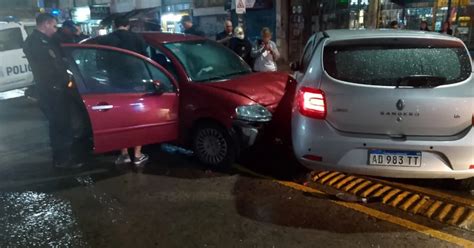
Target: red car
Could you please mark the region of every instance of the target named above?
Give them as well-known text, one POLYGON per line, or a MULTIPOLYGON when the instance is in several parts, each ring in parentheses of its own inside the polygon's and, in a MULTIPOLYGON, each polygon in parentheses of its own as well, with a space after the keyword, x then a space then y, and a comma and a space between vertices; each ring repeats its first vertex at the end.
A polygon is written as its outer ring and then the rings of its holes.
POLYGON ((91 126, 95 153, 101 153, 139 145, 176 141, 191 148, 202 163, 219 166, 231 164, 243 148, 253 145, 264 127, 270 123, 275 112, 285 93, 288 82, 292 82, 292 78, 286 73, 253 73, 248 65, 230 50, 213 41, 190 35, 158 33, 144 33, 143 36, 149 45, 148 57, 129 51, 117 48, 92 44, 64 45, 68 55, 73 62, 70 69, 74 76, 75 83, 85 105, 91 126))

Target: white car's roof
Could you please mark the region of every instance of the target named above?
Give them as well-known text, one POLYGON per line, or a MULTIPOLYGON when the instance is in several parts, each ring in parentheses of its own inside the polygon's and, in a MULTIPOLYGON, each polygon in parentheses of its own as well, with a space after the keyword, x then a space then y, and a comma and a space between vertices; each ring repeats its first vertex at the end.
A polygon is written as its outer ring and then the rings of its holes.
POLYGON ((17 23, 13 22, 0 22, 0 29, 5 29, 10 28, 21 27, 21 25, 17 23))
POLYGON ((436 32, 413 31, 405 30, 381 29, 376 30, 328 30, 324 32, 329 36, 331 40, 347 40, 354 39, 377 38, 418 38, 439 39, 456 41, 460 40, 452 36, 440 34, 436 32))

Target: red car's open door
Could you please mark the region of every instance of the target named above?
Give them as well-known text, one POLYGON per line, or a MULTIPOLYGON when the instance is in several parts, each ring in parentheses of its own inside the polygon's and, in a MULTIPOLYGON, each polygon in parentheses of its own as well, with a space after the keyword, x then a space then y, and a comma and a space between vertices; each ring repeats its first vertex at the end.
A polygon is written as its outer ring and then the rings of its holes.
POLYGON ((175 80, 167 71, 157 64, 145 57, 130 51, 111 47, 96 45, 64 45, 70 60, 71 66, 78 88, 91 122, 94 142, 94 152, 99 153, 117 150, 142 145, 176 140, 178 136, 178 119, 179 101, 178 88, 175 80))

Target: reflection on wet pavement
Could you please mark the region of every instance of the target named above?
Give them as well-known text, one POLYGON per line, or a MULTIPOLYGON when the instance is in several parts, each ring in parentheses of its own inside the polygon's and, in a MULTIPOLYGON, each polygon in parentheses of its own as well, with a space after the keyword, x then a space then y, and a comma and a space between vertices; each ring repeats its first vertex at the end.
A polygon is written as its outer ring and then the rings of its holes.
POLYGON ((124 223, 128 222, 125 220, 123 208, 119 203, 117 199, 105 193, 98 192, 94 185, 94 181, 91 176, 87 175, 89 176, 84 176, 76 177, 76 181, 86 189, 88 193, 90 193, 94 199, 100 203, 107 211, 112 223, 116 223, 119 222, 124 223))
POLYGON ((20 193, 16 192, 10 193, 0 193, 0 231, 0 244, 4 247, 88 247, 82 238, 82 233, 78 230, 76 221, 69 202, 59 199, 49 194, 28 191, 20 193))
POLYGON ((24 89, 16 89, 18 90, 13 90, 5 92, 0 92, 0 100, 5 100, 9 99, 16 98, 24 96, 24 89))

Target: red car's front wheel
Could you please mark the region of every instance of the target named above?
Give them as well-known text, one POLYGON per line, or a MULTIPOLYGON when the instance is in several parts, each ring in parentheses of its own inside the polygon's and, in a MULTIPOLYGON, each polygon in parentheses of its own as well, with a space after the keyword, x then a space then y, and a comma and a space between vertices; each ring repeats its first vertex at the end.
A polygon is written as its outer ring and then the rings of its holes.
POLYGON ((216 124, 207 123, 198 126, 195 131, 193 137, 193 149, 198 159, 203 163, 210 166, 219 168, 230 167, 235 160, 236 154, 235 145, 231 137, 225 129, 216 124))

